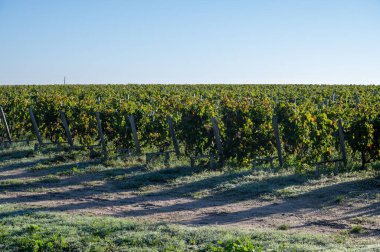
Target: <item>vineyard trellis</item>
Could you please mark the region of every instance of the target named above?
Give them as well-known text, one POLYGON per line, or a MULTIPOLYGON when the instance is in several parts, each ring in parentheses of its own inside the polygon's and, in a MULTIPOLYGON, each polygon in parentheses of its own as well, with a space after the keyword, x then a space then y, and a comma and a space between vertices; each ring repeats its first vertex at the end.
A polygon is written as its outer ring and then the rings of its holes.
POLYGON ((4 145, 19 141, 30 141, 37 136, 39 146, 47 144, 46 139, 55 144, 68 143, 72 149, 75 145, 101 147, 103 156, 107 157, 107 146, 114 146, 130 150, 134 147, 134 152, 140 153, 155 149, 152 153, 175 153, 177 157, 181 154, 190 157, 212 156, 225 161, 232 161, 242 165, 247 165, 255 161, 266 161, 273 163, 274 158, 278 159, 279 166, 294 165, 303 170, 304 164, 313 165, 338 160, 346 165, 348 158, 361 161, 363 169, 367 163, 380 159, 380 107, 379 86, 307 85, 122 85, 94 85, 72 86, 4 86, 0 88, 1 121, 0 136, 4 145), (345 140, 342 145, 343 131, 345 140), (175 149, 169 151, 170 145, 175 149))

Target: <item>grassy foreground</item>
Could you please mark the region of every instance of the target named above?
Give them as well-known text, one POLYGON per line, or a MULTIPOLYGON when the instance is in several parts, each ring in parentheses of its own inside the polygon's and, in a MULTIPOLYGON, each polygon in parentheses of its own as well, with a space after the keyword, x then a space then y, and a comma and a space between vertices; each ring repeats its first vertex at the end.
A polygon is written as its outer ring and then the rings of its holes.
MULTIPOLYGON (((35 213, 3 217, 0 222, 0 251, 7 251, 191 251, 195 250, 200 251, 346 251, 380 251, 380 247, 375 240, 360 240, 355 234, 343 233, 334 235, 292 234, 280 230, 276 231, 262 231, 258 230, 242 232, 232 229, 224 230, 214 227, 190 227, 146 222, 110 217, 103 217, 35 212, 35 213)), ((1 213, 11 210, 9 205, 1 205, 1 213)))
MULTIPOLYGON (((112 160, 106 163, 101 163, 95 160, 90 161, 84 156, 59 153, 36 153, 29 149, 15 149, 0 152, 0 251, 256 251, 380 251, 379 231, 375 224, 379 213, 378 189, 379 181, 375 166, 365 173, 352 171, 334 176, 327 175, 317 179, 312 175, 308 174, 301 175, 290 172, 282 172, 271 174, 249 170, 229 171, 192 170, 185 164, 173 162, 170 168, 144 167, 143 160, 112 160), (119 206, 131 205, 135 202, 146 203, 148 196, 163 197, 159 200, 189 198, 196 200, 197 204, 216 203, 221 207, 228 203, 238 204, 250 200, 269 202, 273 206, 266 209, 273 209, 277 206, 286 206, 285 202, 312 202, 312 206, 297 206, 298 213, 310 211, 314 214, 319 209, 344 209, 351 204, 359 204, 364 213, 350 219, 348 227, 341 228, 332 233, 316 232, 311 229, 307 232, 291 225, 287 219, 295 210, 283 211, 284 215, 280 217, 273 216, 276 225, 271 228, 259 228, 254 225, 250 228, 242 226, 214 226, 210 220, 207 225, 191 224, 170 224, 171 219, 167 218, 165 223, 155 220, 155 215, 170 210, 174 217, 182 211, 175 208, 169 210, 166 205, 152 210, 130 209, 128 213, 123 210, 99 216, 88 211, 98 206, 95 202, 108 199, 106 206, 111 207, 119 202, 108 198, 119 194, 132 193, 119 206), (98 196, 97 201, 89 201, 86 206, 82 204, 88 194, 98 196), (65 205, 43 205, 52 201, 56 201, 65 205), (70 205, 70 200, 75 200, 75 204, 70 205), (137 218, 147 215, 147 219, 137 218)), ((202 211, 202 207, 183 206, 188 211, 202 211)), ((249 213, 257 214, 258 208, 249 213)), ((235 216, 232 212, 225 216, 235 216)), ((348 217, 342 214, 341 219, 348 217)))

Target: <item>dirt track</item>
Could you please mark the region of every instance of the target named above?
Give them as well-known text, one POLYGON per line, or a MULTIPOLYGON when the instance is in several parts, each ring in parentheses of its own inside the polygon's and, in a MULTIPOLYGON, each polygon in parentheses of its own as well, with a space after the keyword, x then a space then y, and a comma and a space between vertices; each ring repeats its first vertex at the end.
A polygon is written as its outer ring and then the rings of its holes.
MULTIPOLYGON (((14 204, 20 209, 6 214, 20 214, 29 211, 58 211, 133 218, 141 218, 147 220, 188 225, 222 225, 228 227, 238 227, 242 229, 277 229, 282 226, 290 231, 297 231, 332 233, 348 230, 354 225, 361 225, 365 230, 364 236, 380 236, 380 207, 379 198, 380 192, 379 181, 375 179, 352 180, 323 187, 296 197, 276 198, 267 200, 252 194, 252 198, 238 199, 232 197, 216 195, 209 195, 200 199, 186 196, 188 189, 185 185, 177 186, 170 186, 164 183, 154 183, 142 193, 141 189, 120 189, 120 182, 107 179, 95 172, 71 176, 63 176, 42 180, 36 179, 49 176, 50 172, 43 169, 35 171, 30 169, 35 163, 21 162, 16 165, 5 162, 0 166, 0 180, 3 184, 0 195, 0 204, 14 204), (339 192, 349 198, 338 202, 328 195, 339 192), (368 187, 368 182, 373 184, 368 187), (359 192, 357 188, 363 188, 359 192)), ((119 169, 117 175, 122 175, 130 171, 119 169)), ((133 180, 133 176, 128 180, 123 183, 133 180)))

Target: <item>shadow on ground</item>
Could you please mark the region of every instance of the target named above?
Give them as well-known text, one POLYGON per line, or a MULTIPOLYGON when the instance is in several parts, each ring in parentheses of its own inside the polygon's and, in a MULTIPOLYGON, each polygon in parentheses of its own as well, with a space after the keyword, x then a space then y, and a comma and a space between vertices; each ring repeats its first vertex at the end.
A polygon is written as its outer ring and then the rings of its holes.
MULTIPOLYGON (((348 195, 353 199, 360 197, 364 194, 379 193, 379 183, 377 179, 373 178, 360 179, 352 181, 340 182, 303 192, 293 196, 279 195, 280 191, 287 188, 306 186, 314 177, 292 174, 283 174, 263 176, 254 176, 251 171, 231 172, 218 172, 210 173, 184 166, 149 171, 145 169, 144 165, 135 165, 127 167, 104 167, 97 161, 70 162, 56 163, 50 167, 34 171, 30 168, 41 162, 50 162, 43 158, 35 161, 6 165, 0 168, 0 176, 2 180, 1 172, 12 169, 29 168, 20 173, 5 178, 21 180, 28 178, 37 179, 19 184, 0 185, 0 190, 5 191, 9 194, 15 193, 14 197, 0 197, 0 204, 30 204, 29 208, 10 211, 0 213, 0 217, 24 214, 39 211, 73 211, 141 204, 148 204, 154 201, 168 201, 186 197, 186 201, 174 204, 147 207, 143 209, 132 208, 127 211, 110 213, 111 215, 125 217, 144 217, 167 213, 178 213, 182 211, 195 211, 212 207, 225 207, 230 204, 252 200, 269 202, 263 205, 253 206, 237 212, 227 213, 207 212, 181 224, 199 225, 216 223, 221 224, 232 224, 242 222, 254 218, 264 218, 270 216, 278 216, 306 211, 314 211, 324 208, 328 208, 335 205, 334 199, 340 195, 348 195), (126 193, 124 198, 108 198, 103 194, 111 194, 116 195, 126 193), (264 196, 279 196, 281 200, 277 200, 273 203, 264 196), (54 205, 44 204, 50 201, 69 202, 66 204, 54 205), (189 197, 205 191, 205 195, 198 199, 189 197), (58 176, 51 181, 40 179, 50 175, 58 176), (156 191, 140 192, 146 187, 154 187, 156 191), (90 186, 78 186, 79 184, 97 182, 90 186), (32 193, 35 188, 43 188, 39 193, 32 193), (76 167, 76 173, 71 175, 72 168, 76 167), (28 192, 24 194, 16 193, 28 192)), ((349 218, 364 216, 380 216, 380 203, 376 202, 348 212, 349 218)), ((324 222, 306 223, 302 225, 334 225, 334 222, 324 222)), ((347 228, 341 225, 337 222, 336 228, 347 228)))

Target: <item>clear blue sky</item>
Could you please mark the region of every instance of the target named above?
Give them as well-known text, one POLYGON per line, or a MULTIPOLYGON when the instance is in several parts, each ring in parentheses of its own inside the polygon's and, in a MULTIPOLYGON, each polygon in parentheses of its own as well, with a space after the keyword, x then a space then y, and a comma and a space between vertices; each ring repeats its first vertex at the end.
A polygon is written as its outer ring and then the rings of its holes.
POLYGON ((380 83, 380 0, 166 0, 0 0, 0 84, 62 83, 65 75, 69 83, 380 83))

